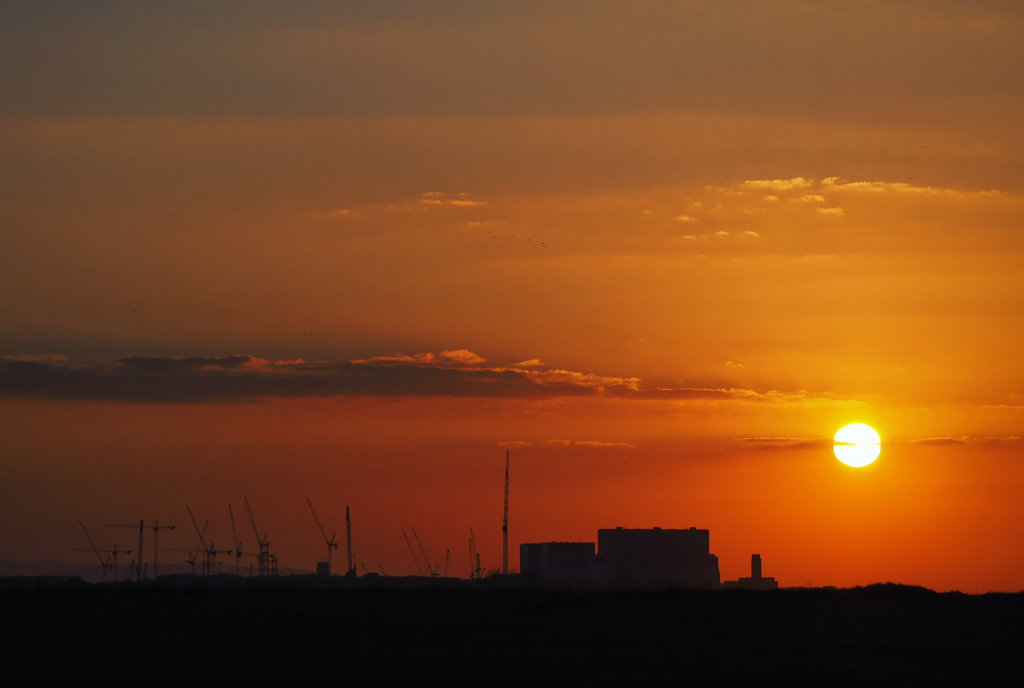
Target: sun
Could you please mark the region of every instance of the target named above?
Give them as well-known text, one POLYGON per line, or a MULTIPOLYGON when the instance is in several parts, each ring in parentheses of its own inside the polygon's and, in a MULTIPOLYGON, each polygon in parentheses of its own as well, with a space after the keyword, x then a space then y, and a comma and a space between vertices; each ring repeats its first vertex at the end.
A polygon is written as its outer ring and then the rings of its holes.
POLYGON ((850 467, 859 468, 869 465, 877 459, 880 453, 880 436, 874 429, 864 423, 854 423, 841 428, 834 437, 834 452, 837 459, 850 467))

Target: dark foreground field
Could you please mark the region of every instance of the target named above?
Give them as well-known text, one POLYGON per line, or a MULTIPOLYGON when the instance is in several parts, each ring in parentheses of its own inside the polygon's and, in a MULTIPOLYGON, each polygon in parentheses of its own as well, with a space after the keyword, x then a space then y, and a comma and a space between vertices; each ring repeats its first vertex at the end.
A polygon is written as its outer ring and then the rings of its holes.
POLYGON ((42 655, 33 672, 40 678, 52 671, 95 670, 97 677, 167 681, 228 679, 245 683, 273 678, 291 683, 319 679, 355 685, 386 685, 401 681, 458 685, 521 682, 544 685, 568 678, 567 685, 665 683, 685 685, 698 678, 717 684, 744 677, 770 683, 794 679, 806 685, 935 684, 962 685, 996 677, 1003 672, 1019 678, 1024 638, 1024 596, 941 594, 915 588, 880 586, 849 590, 786 590, 774 592, 571 592, 467 589, 361 590, 264 587, 221 589, 151 586, 108 588, 99 586, 0 590, 0 617, 15 636, 6 642, 7 665, 42 655))

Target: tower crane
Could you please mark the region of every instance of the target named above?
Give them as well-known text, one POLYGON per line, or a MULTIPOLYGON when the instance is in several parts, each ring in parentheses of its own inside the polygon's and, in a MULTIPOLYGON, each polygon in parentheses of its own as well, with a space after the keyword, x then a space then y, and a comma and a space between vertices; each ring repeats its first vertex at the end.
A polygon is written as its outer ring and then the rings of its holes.
MULTIPOLYGON (((154 520, 152 526, 148 526, 154 533, 154 540, 153 563, 154 565, 153 574, 154 580, 158 575, 158 554, 159 550, 158 543, 159 532, 162 530, 174 530, 176 526, 159 525, 158 521, 154 520)), ((139 541, 137 562, 135 566, 136 572, 136 578, 139 582, 144 578, 143 557, 143 540, 144 532, 147 527, 142 519, 138 524, 139 531, 139 541)), ((106 527, 129 528, 135 528, 135 525, 113 524, 106 524, 106 527)))
MULTIPOLYGON (((332 555, 332 551, 339 546, 335 541, 335 535, 333 532, 330 538, 327 537, 326 532, 321 523, 310 500, 307 496, 306 500, 315 521, 324 539, 327 546, 327 575, 331 576, 332 555)), ((348 549, 349 555, 349 567, 351 570, 351 539, 349 535, 349 545, 348 549)), ((346 508, 346 516, 348 521, 348 513, 346 508)))
POLYGON ((269 542, 266 535, 261 536, 255 521, 251 506, 246 496, 243 496, 244 502, 244 507, 258 544, 259 549, 258 560, 259 577, 264 577, 276 574, 277 563, 276 558, 270 554, 269 547, 269 542))

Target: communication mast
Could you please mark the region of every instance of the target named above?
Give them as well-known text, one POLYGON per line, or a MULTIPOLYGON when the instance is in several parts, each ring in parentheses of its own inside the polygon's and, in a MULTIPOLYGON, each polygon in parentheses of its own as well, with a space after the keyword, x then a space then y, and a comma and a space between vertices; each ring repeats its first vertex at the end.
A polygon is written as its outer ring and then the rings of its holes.
POLYGON ((507 448, 506 453, 506 468, 504 490, 504 515, 502 531, 503 533, 503 566, 502 564, 503 575, 508 575, 508 522, 509 500, 509 451, 507 448))

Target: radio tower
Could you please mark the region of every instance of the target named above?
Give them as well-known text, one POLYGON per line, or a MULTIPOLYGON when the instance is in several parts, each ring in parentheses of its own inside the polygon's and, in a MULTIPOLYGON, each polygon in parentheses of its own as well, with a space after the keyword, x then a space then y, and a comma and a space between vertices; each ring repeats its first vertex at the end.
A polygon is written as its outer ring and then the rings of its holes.
POLYGON ((508 575, 508 535, 509 481, 509 451, 507 448, 506 453, 506 467, 504 491, 504 515, 502 531, 503 533, 503 575, 508 575))

